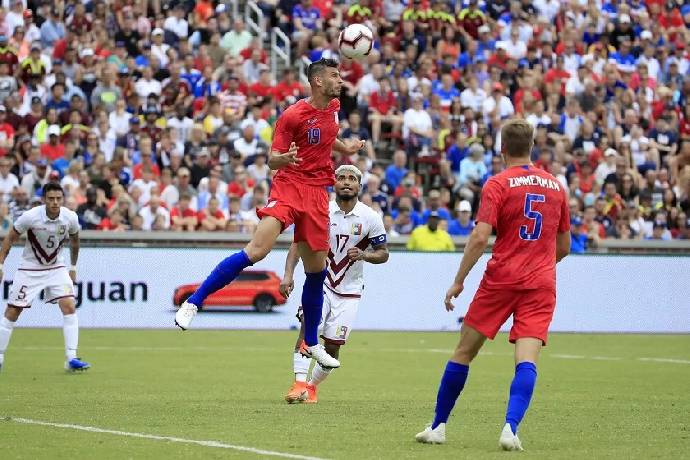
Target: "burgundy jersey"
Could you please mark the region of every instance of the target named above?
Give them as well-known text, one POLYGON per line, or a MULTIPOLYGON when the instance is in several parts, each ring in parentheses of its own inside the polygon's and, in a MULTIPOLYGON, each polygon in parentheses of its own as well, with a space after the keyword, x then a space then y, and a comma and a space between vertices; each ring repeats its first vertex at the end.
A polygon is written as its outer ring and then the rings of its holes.
POLYGON ((556 238, 558 233, 570 231, 570 220, 567 194, 562 184, 550 174, 533 166, 516 166, 508 169, 490 178, 483 187, 477 221, 489 224, 496 230, 497 237, 493 249, 492 257, 487 266, 482 283, 487 288, 535 289, 544 289, 555 290, 556 238))
POLYGON ((302 160, 299 164, 288 166, 279 170, 274 180, 279 181, 283 180, 296 181, 307 185, 320 186, 332 185, 335 181, 333 164, 331 158, 332 148, 339 130, 338 113, 341 102, 337 99, 333 99, 325 110, 316 109, 303 98, 288 108, 277 120, 273 142, 271 149, 283 153, 289 150, 290 144, 294 141, 298 148, 297 157, 302 160))

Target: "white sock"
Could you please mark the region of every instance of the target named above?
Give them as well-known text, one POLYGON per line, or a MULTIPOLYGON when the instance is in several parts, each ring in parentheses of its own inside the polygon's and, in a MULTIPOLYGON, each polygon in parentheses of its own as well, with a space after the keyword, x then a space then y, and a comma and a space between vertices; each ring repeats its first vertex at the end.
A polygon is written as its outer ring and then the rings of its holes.
POLYGON ((293 367, 295 375, 295 380, 299 382, 306 382, 310 364, 311 363, 311 359, 304 356, 299 352, 295 352, 293 358, 293 367))
POLYGON ((67 361, 69 361, 77 357, 78 337, 78 322, 77 314, 63 315, 63 331, 65 346, 65 354, 67 361))
POLYGON ((0 364, 4 363, 4 355, 10 340, 11 336, 15 323, 9 320, 3 315, 0 319, 0 364))
POLYGON ((319 364, 316 364, 312 371, 311 378, 309 384, 316 386, 323 382, 328 376, 332 371, 334 369, 326 369, 322 368, 319 364))

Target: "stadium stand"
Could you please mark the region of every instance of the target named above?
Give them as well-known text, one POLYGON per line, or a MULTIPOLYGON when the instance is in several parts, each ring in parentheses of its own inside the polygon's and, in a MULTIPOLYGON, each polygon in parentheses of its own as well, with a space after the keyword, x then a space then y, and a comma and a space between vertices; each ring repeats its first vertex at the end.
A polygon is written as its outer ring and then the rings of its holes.
POLYGON ((343 61, 342 137, 365 139, 367 146, 355 157, 334 157, 335 165, 354 164, 364 173, 362 200, 382 214, 390 236, 405 239, 434 212, 440 217, 440 230, 461 237, 470 231, 484 181, 502 169, 499 132, 502 120, 515 116, 526 118, 536 129, 533 164, 552 173, 570 193, 574 252, 617 246, 607 240, 686 240, 690 238, 690 8, 688 1, 492 1, 296 0, 228 1, 105 0, 44 2, 11 0, 0 9, 0 221, 4 230, 24 211, 40 201, 40 189, 47 181, 59 181, 67 192, 67 206, 79 213, 83 229, 107 232, 216 232, 251 233, 258 222, 255 209, 266 203, 272 174, 265 162, 275 119, 287 106, 306 95, 305 70, 309 62, 324 57, 338 58, 337 33, 347 23, 362 22, 375 31, 376 45, 366 62, 343 61))

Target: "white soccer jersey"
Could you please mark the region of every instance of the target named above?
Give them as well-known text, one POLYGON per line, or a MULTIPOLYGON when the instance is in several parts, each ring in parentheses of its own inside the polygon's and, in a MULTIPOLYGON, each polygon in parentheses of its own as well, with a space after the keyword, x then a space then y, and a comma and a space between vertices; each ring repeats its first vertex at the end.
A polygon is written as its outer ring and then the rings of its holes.
POLYGON ((56 219, 52 220, 47 216, 45 205, 41 205, 24 212, 14 223, 15 230, 20 234, 26 233, 26 242, 19 269, 40 270, 48 268, 54 268, 65 265, 62 255, 62 246, 67 241, 69 236, 79 232, 80 228, 77 214, 65 207, 61 207, 59 215, 56 219))
POLYGON ((360 297, 364 288, 363 268, 364 262, 360 261, 351 262, 347 255, 348 249, 355 247, 365 251, 369 246, 379 245, 386 242, 386 232, 381 218, 374 210, 359 201, 350 213, 345 214, 339 207, 334 200, 329 203, 330 229, 330 247, 327 262, 327 277, 325 283, 326 287, 335 293, 342 296, 353 297, 360 297))

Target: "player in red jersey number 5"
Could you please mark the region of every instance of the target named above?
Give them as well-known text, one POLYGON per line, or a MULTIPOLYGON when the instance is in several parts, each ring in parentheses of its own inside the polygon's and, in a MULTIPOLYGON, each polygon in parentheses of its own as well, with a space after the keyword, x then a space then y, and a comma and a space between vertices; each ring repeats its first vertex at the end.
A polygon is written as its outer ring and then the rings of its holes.
POLYGON ((336 60, 322 59, 312 63, 307 70, 312 96, 299 101, 287 109, 278 119, 268 164, 272 170, 277 170, 267 206, 257 212, 261 220, 252 239, 244 249, 221 261, 197 290, 180 308, 174 321, 182 330, 187 329, 204 300, 211 294, 234 280, 241 271, 266 257, 280 234, 290 225, 295 224, 294 240, 297 244, 306 274, 302 297, 307 352, 324 368, 340 367, 339 361, 328 354, 318 340, 318 331, 323 305, 323 283, 326 276, 326 258, 329 247, 329 198, 326 187, 335 183, 333 164, 331 159, 332 149, 349 156, 363 148, 363 141, 344 142, 337 139, 339 129, 338 112, 340 108, 339 98, 343 83, 336 60))
POLYGON ((470 362, 475 358, 487 338, 493 339, 502 325, 511 315, 514 321, 508 338, 515 346, 515 374, 512 382, 504 426, 499 438, 499 446, 505 450, 523 450, 516 431, 528 408, 536 381, 536 363, 541 347, 545 345, 556 302, 556 264, 570 252, 570 218, 566 190, 555 177, 531 164, 530 154, 533 143, 533 127, 524 120, 515 119, 507 122, 501 130, 502 145, 501 153, 506 163, 506 170, 489 179, 483 188, 476 226, 469 239, 457 274, 445 297, 445 306, 448 311, 455 309, 451 300, 461 294, 467 276, 485 249, 493 228, 497 236, 484 276, 464 319, 459 343, 446 366, 438 392, 434 422, 416 436, 417 441, 434 444, 445 442, 445 426, 451 411, 463 388, 468 375, 470 362))

